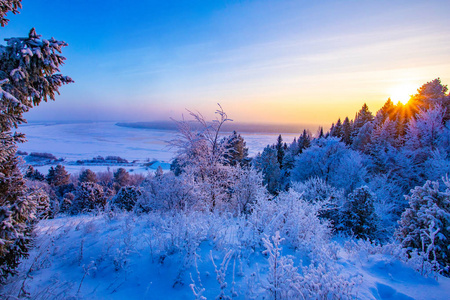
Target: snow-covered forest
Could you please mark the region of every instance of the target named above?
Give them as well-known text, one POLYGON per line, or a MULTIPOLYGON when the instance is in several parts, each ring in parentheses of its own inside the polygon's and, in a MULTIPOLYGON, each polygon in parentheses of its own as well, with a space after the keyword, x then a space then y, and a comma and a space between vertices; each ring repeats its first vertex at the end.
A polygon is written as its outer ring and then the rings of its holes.
MULTIPOLYGON (((450 291, 450 97, 447 86, 438 78, 423 84, 405 105, 388 100, 379 111, 373 114, 365 103, 353 118, 338 119, 328 130, 320 127, 316 134, 305 130, 293 141, 284 141, 282 136, 254 157, 250 157, 244 138, 237 132, 224 136, 221 132, 223 125, 231 121, 220 105, 212 122, 197 112, 189 112, 196 125, 189 121, 176 121, 178 136, 168 142, 177 152, 167 173, 160 168, 149 175, 131 174, 122 168, 98 173, 86 169, 79 173, 68 173, 62 165, 55 165, 46 175, 25 164, 17 153, 17 145, 26 139, 14 129, 25 122, 24 113, 43 101, 54 100, 62 85, 72 83, 72 79, 58 72, 65 59, 60 52, 67 43, 53 39, 42 39, 33 28, 27 37, 7 39, 7 46, 0 46, 0 298, 5 299, 369 299, 447 299, 450 291)), ((1 1, 0 24, 6 26, 6 12, 18 12, 22 1, 1 1)))

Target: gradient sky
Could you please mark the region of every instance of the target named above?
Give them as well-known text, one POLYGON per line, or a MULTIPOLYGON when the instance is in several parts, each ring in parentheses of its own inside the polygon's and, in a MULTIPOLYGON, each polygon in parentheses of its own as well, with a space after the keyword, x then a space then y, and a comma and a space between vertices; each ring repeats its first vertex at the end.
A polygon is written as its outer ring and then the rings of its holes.
POLYGON ((26 114, 27 120, 96 120, 129 121, 165 120, 171 117, 179 118, 185 109, 198 110, 211 117, 219 101, 230 117, 239 122, 308 123, 328 125, 339 117, 353 116, 365 101, 373 112, 379 109, 388 98, 398 92, 411 94, 424 83, 439 76, 444 84, 450 84, 450 1, 283 1, 279 0, 259 1, 170 1, 24 0, 20 15, 8 15, 11 21, 7 27, 0 29, 0 39, 13 36, 25 36, 32 26, 45 38, 54 37, 69 43, 62 53, 68 58, 61 72, 74 78, 75 83, 61 88, 61 93, 56 102, 45 103, 26 114))

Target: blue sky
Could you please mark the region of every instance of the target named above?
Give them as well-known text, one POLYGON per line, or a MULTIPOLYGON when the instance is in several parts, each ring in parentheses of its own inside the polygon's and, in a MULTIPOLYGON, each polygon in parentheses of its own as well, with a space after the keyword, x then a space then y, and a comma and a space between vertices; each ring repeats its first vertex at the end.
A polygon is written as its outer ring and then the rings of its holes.
POLYGON ((20 15, 10 16, 10 24, 1 30, 0 38, 26 35, 32 26, 45 38, 54 37, 69 43, 62 53, 68 58, 61 72, 74 78, 75 83, 61 88, 61 93, 56 102, 46 103, 26 114, 29 120, 102 120, 125 121, 165 120, 171 117, 179 118, 185 108, 202 111, 207 115, 216 109, 216 103, 220 102, 231 118, 239 122, 307 123, 328 124, 347 115, 352 117, 365 101, 374 112, 396 91, 410 94, 423 83, 438 77, 446 84, 450 83, 450 34, 449 1, 191 1, 95 1, 23 0, 23 8, 20 15))

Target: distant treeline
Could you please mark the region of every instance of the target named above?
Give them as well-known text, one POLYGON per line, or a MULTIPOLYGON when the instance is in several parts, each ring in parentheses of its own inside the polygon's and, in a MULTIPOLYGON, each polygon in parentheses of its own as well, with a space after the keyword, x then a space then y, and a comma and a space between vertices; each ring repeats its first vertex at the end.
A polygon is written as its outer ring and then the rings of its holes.
MULTIPOLYGON (((307 124, 254 124, 242 123, 231 122, 223 124, 221 132, 231 132, 236 131, 242 133, 277 133, 275 134, 284 133, 298 133, 303 131, 303 129, 307 129, 313 131, 317 130, 317 125, 307 124)), ((178 130, 176 121, 151 121, 149 122, 144 122, 116 123, 117 126, 125 127, 146 129, 167 130, 178 130)), ((191 125, 193 130, 197 130, 201 128, 198 122, 191 121, 191 125)))

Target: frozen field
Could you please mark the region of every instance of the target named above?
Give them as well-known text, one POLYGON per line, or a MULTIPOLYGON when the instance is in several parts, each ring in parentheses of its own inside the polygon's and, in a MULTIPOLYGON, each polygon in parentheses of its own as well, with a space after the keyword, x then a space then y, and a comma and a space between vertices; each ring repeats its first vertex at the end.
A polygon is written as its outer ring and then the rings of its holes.
MULTIPOLYGON (((97 156, 119 156, 130 161, 138 161, 142 163, 149 161, 158 161, 150 168, 155 170, 159 164, 166 170, 176 151, 168 146, 168 142, 176 136, 176 131, 132 128, 116 126, 114 122, 78 123, 31 123, 20 126, 19 131, 25 133, 28 141, 19 146, 19 150, 29 152, 48 152, 59 158, 64 158, 64 163, 68 171, 75 172, 86 166, 70 164, 78 160, 92 159, 97 156)), ((276 142, 277 134, 246 133, 242 135, 246 141, 251 157, 264 149, 265 146, 276 142)), ((298 134, 282 134, 284 142, 291 142, 298 134)), ((105 170, 108 166, 88 166, 95 171, 105 170)), ((125 167, 136 172, 146 172, 146 168, 125 167)), ((49 166, 41 166, 38 170, 46 172, 49 166)))

